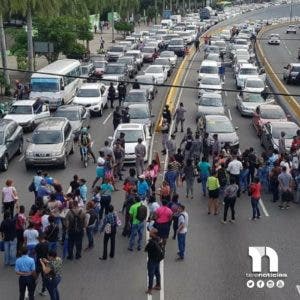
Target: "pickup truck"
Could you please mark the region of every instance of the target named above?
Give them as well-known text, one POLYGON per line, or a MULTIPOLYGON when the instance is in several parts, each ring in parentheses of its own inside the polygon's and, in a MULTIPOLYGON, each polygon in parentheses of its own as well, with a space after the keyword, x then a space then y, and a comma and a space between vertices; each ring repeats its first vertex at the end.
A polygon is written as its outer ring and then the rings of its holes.
POLYGON ((36 126, 44 120, 50 116, 49 106, 39 99, 33 100, 18 100, 13 103, 9 111, 4 118, 5 119, 13 120, 17 123, 22 127, 24 131, 33 131, 36 126))

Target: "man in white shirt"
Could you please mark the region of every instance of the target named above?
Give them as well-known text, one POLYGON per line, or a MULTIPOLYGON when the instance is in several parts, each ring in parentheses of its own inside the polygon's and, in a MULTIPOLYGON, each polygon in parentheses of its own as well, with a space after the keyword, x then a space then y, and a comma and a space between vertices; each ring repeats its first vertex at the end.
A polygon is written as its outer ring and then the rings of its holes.
POLYGON ((182 260, 184 259, 185 251, 185 245, 186 235, 188 227, 188 215, 186 211, 185 210, 185 206, 181 204, 178 204, 178 227, 177 231, 178 251, 178 256, 177 260, 182 260))
POLYGON ((234 156, 232 161, 228 164, 227 171, 230 175, 230 177, 234 178, 235 182, 239 187, 239 189, 237 193, 237 196, 240 197, 240 183, 239 181, 240 173, 243 168, 242 162, 238 160, 236 156, 234 156))

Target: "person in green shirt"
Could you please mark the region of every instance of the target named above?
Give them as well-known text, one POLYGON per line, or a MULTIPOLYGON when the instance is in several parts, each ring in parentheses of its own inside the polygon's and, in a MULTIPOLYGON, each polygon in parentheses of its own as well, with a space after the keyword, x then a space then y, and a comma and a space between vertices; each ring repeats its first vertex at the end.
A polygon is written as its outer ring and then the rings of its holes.
POLYGON ((208 214, 211 214, 213 210, 214 214, 214 215, 218 215, 219 211, 219 201, 218 201, 220 186, 216 171, 214 171, 212 175, 208 177, 207 182, 207 188, 209 196, 208 205, 208 214))

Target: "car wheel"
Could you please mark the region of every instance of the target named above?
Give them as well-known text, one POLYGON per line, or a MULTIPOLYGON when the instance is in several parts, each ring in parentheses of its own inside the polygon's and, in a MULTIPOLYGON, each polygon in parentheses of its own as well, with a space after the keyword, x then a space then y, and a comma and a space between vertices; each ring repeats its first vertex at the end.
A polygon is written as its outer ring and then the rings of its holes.
POLYGON ((2 171, 7 171, 8 167, 9 160, 8 159, 8 155, 6 154, 3 159, 3 162, 2 162, 0 167, 2 171))
POLYGON ((30 170, 31 166, 30 164, 25 163, 25 166, 26 170, 30 170))
POLYGON ((16 153, 18 155, 22 154, 23 150, 23 140, 20 140, 19 147, 16 153))
POLYGON ((66 169, 67 165, 67 155, 65 154, 63 159, 63 163, 61 164, 61 168, 64 169, 66 169))

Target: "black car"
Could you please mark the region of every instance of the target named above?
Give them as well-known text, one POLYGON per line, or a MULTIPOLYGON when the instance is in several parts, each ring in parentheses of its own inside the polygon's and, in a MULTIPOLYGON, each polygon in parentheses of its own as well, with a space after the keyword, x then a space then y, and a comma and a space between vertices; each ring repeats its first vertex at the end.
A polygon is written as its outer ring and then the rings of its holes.
POLYGON ((177 56, 181 57, 185 56, 185 46, 184 39, 180 38, 174 38, 172 39, 171 39, 168 45, 167 50, 170 51, 174 51, 174 52, 177 56))
POLYGON ((23 130, 21 126, 19 126, 14 120, 1 119, 0 122, 0 169, 5 172, 8 168, 9 160, 16 154, 21 154, 23 150, 23 130))

